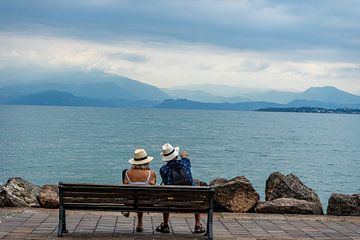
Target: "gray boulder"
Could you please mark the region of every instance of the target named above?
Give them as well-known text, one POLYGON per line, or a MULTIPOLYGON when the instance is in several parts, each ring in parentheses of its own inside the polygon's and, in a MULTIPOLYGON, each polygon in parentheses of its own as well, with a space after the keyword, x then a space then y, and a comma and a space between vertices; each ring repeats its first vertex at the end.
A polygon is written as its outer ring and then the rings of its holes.
POLYGON ((266 201, 269 201, 280 198, 293 198, 301 200, 304 200, 316 203, 322 206, 321 202, 318 196, 314 190, 308 187, 296 176, 292 174, 286 175, 286 176, 278 172, 273 172, 268 178, 266 182, 266 201))
POLYGON ((39 203, 40 207, 45 208, 57 208, 59 205, 59 199, 58 186, 56 185, 43 185, 41 188, 38 196, 37 199, 39 203))
POLYGON ((260 213, 266 213, 289 214, 313 214, 322 215, 323 211, 321 207, 317 203, 311 202, 305 200, 301 200, 292 198, 279 198, 274 200, 261 203, 258 204, 255 208, 255 212, 260 213))
POLYGON ((198 179, 194 179, 194 182, 195 186, 207 186, 209 185, 205 182, 198 179))
POLYGON ((217 178, 210 182, 210 185, 214 187, 215 194, 214 198, 217 204, 221 207, 233 212, 247 212, 255 207, 256 204, 259 200, 259 195, 253 187, 250 181, 244 176, 239 176, 229 180, 222 178, 217 178))
POLYGON ((353 216, 360 216, 360 194, 348 195, 343 194, 333 193, 329 199, 328 203, 327 214, 330 215, 336 215, 340 216, 344 215, 344 216, 348 215, 353 216))
POLYGON ((39 186, 33 184, 19 177, 15 177, 9 179, 5 185, 0 188, 0 207, 22 207, 35 206, 37 205, 37 201, 36 197, 38 196, 40 190, 39 186))

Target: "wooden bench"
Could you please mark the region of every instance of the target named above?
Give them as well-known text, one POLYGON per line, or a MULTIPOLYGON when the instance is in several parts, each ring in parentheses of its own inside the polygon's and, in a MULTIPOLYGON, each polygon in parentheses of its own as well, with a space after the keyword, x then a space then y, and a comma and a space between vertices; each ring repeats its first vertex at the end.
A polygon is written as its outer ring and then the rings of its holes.
POLYGON ((207 230, 206 234, 209 239, 213 239, 213 209, 214 205, 213 196, 214 193, 212 187, 198 186, 153 186, 115 185, 101 185, 89 184, 65 183, 59 182, 59 218, 58 237, 63 236, 63 233, 67 233, 66 224, 66 210, 82 210, 105 211, 120 211, 143 212, 166 212, 189 213, 207 213, 207 230))

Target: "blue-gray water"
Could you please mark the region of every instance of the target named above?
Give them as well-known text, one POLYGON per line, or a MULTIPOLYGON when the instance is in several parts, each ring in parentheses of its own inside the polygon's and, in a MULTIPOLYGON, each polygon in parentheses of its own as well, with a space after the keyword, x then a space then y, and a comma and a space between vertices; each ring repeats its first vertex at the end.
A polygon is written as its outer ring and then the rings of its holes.
POLYGON ((162 144, 169 142, 189 152, 192 163, 193 177, 208 181, 217 177, 230 178, 239 175, 247 176, 264 199, 265 180, 272 171, 280 171, 285 174, 293 173, 300 177, 306 184, 317 190, 325 207, 328 198, 332 192, 351 194, 360 192, 360 115, 286 113, 210 111, 147 109, 98 108, 82 107, 20 106, 10 106, 0 105, 0 182, 4 183, 11 176, 21 176, 37 184, 54 183, 60 181, 106 183, 119 183, 122 169, 129 167, 127 160, 131 158, 135 148, 143 147, 156 159, 150 164, 157 172, 162 164, 159 155, 162 144))

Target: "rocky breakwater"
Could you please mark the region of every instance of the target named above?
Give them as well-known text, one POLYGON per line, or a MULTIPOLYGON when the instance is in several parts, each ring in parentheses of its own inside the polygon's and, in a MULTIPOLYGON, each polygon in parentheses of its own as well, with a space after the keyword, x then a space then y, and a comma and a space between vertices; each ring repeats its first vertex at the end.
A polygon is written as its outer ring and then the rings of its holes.
MULTIPOLYGON (((249 180, 244 176, 239 176, 231 179, 217 178, 210 182, 215 192, 214 197, 217 211, 244 212, 270 213, 289 214, 323 214, 323 210, 322 205, 318 196, 314 190, 308 187, 296 176, 292 174, 284 175, 278 172, 274 172, 268 178, 266 182, 266 202, 259 202, 260 197, 249 180)), ((59 198, 57 185, 44 185, 40 187, 18 177, 14 177, 9 179, 6 184, 0 186, 0 207, 28 207, 39 206, 45 208, 57 208, 59 198)), ((360 194, 348 195, 333 193, 330 198, 327 210, 327 215, 341 215, 360 216, 360 194)), ((205 186, 208 184, 199 180, 195 180, 196 186, 205 186)))
POLYGON ((328 203, 327 214, 330 215, 336 215, 343 216, 347 215, 352 216, 360 216, 360 194, 347 195, 343 194, 333 193, 329 199, 328 203))
POLYGON ((0 187, 0 207, 22 207, 37 206, 38 202, 37 201, 37 196, 39 195, 40 187, 31 183, 30 182, 18 177, 14 177, 9 179, 6 184, 0 187))
POLYGON ((323 210, 321 202, 318 196, 314 190, 308 187, 296 176, 292 174, 286 175, 286 176, 278 172, 273 172, 268 178, 266 182, 266 202, 262 202, 257 205, 254 212, 263 213, 279 213, 283 214, 287 213, 292 214, 323 214, 323 210))
POLYGON ((57 185, 45 185, 41 187, 33 184, 30 182, 19 177, 13 177, 8 180, 6 184, 2 186, 0 184, 0 207, 35 207, 39 206, 45 208, 57 208, 59 203, 58 189, 57 185))
POLYGON ((214 197, 216 203, 222 208, 232 212, 247 212, 253 209, 256 205, 259 200, 259 195, 254 188, 249 180, 244 176, 239 176, 229 180, 222 178, 217 178, 210 182, 210 186, 214 187, 215 194, 214 197))

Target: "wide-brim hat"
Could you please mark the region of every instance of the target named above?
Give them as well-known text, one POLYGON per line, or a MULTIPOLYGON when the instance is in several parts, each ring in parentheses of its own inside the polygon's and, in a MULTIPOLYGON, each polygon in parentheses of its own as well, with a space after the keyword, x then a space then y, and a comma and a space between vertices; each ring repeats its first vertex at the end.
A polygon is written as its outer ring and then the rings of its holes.
POLYGON ((174 147, 169 143, 167 143, 162 146, 162 153, 161 151, 160 155, 163 161, 168 161, 172 160, 178 156, 180 151, 179 147, 174 147))
POLYGON ((136 165, 140 165, 148 163, 154 159, 153 157, 147 155, 146 151, 143 149, 136 149, 134 152, 134 158, 130 159, 128 162, 131 164, 136 165))

